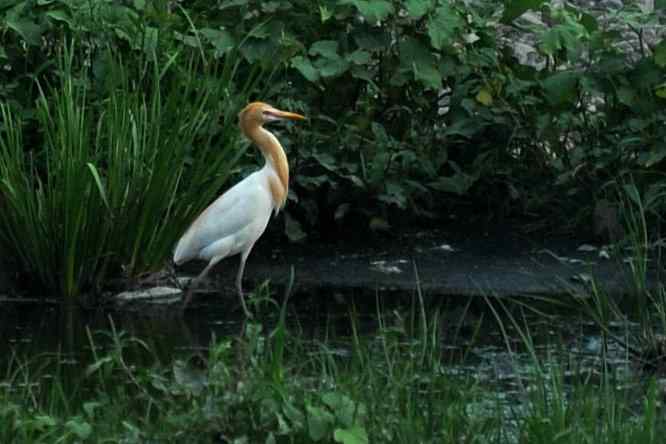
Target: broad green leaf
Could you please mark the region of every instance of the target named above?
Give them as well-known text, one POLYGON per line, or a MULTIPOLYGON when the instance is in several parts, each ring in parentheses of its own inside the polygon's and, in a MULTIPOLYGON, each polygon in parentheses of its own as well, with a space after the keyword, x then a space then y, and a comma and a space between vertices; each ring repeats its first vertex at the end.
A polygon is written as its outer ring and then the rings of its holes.
POLYGON ((570 61, 578 59, 581 55, 583 51, 583 43, 589 36, 588 32, 585 27, 578 23, 570 20, 565 23, 556 25, 542 34, 539 48, 545 53, 551 55, 563 49, 565 50, 570 61))
POLYGON ((486 106, 488 106, 492 105, 493 101, 493 99, 492 95, 486 88, 482 88, 477 94, 476 96, 476 100, 480 103, 486 106))
POLYGON ((48 415, 36 415, 33 420, 36 428, 39 430, 43 430, 47 428, 51 428, 56 426, 57 422, 52 416, 48 415))
POLYGON ((70 420, 65 423, 65 427, 75 435, 78 439, 85 440, 89 438, 92 433, 92 426, 87 422, 80 419, 78 416, 77 418, 70 420))
POLYGON ((447 135, 455 135, 465 137, 470 137, 474 135, 483 130, 484 125, 480 125, 477 119, 469 118, 461 118, 456 120, 453 124, 446 128, 445 133, 447 135))
POLYGON ((348 4, 353 5, 356 7, 363 17, 373 24, 383 20, 395 11, 391 2, 386 0, 341 0, 339 4, 348 4))
POLYGON ((314 83, 318 81, 320 76, 318 71, 312 64, 309 59, 301 56, 297 56, 291 59, 291 66, 296 69, 309 81, 314 83))
POLYGON ((236 43, 235 39, 232 34, 228 31, 224 30, 218 30, 210 28, 203 28, 199 31, 215 48, 220 54, 224 54, 231 50, 235 47, 236 43))
POLYGON ((535 10, 541 7, 545 0, 504 0, 504 9, 502 17, 501 22, 508 24, 520 16, 524 13, 531 9, 535 10))
POLYGON ((666 158, 666 146, 662 146, 656 149, 651 149, 648 151, 640 154, 638 158, 638 162, 644 166, 649 168, 662 161, 666 158))
POLYGON ((411 18, 418 19, 427 13, 433 6, 433 0, 406 0, 404 6, 411 18))
POLYGON ((310 439, 316 442, 322 440, 328 433, 335 421, 335 417, 329 411, 319 407, 307 405, 306 409, 308 414, 307 422, 308 420, 308 432, 310 439))
POLYGON ((314 62, 314 66, 318 69, 321 76, 324 77, 334 77, 340 75, 348 70, 350 65, 346 60, 340 57, 335 58, 319 58, 314 62))
POLYGON ((69 27, 73 27, 73 22, 71 17, 69 13, 64 10, 58 9, 59 10, 54 10, 46 12, 46 16, 54 21, 63 22, 67 23, 69 27))
POLYGON ((356 78, 369 82, 373 87, 378 88, 374 81, 373 73, 368 70, 366 66, 354 65, 351 68, 351 75, 356 78))
POLYGON ((44 30, 43 27, 31 21, 18 17, 13 14, 8 14, 6 20, 6 25, 20 35, 27 44, 34 46, 39 46, 41 43, 41 36, 44 30))
POLYGON ((660 42, 656 46, 654 50, 654 59, 656 64, 662 68, 666 67, 666 39, 660 42))
POLYGON ((437 60, 430 50, 414 38, 409 37, 400 42, 400 60, 402 69, 411 71, 414 75, 414 78, 419 81, 427 87, 434 89, 440 89, 442 86, 442 79, 438 67, 437 60))
POLYGON ((635 100, 636 94, 635 90, 631 88, 623 86, 618 89, 617 94, 619 101, 624 104, 628 106, 632 106, 635 100))
POLYGON ((346 429, 337 428, 334 432, 334 439, 337 443, 346 444, 367 444, 369 441, 365 428, 359 425, 354 426, 346 429))
POLYGON ((159 40, 159 31, 156 27, 150 26, 146 26, 143 31, 143 45, 142 50, 149 54, 153 53, 157 47, 159 40))
POLYGON ((289 213, 285 213, 285 233, 291 242, 298 242, 304 240, 307 236, 307 235, 302 228, 300 223, 296 220, 291 217, 289 213))
POLYGON ((272 14, 276 12, 280 7, 280 3, 276 1, 264 1, 260 3, 263 12, 268 14, 272 14))
POLYGON ((391 43, 391 37, 384 27, 363 27, 353 33, 353 37, 356 43, 359 47, 368 51, 384 51, 391 43))
POLYGON ((598 30, 599 26, 597 19, 593 15, 586 13, 581 14, 580 22, 590 34, 598 30))
POLYGON ((332 154, 326 153, 316 152, 311 155, 318 163, 319 165, 332 172, 337 172, 338 170, 336 166, 336 160, 332 154))
POLYGON ((365 65, 369 63, 371 59, 370 53, 364 50, 359 49, 346 56, 347 60, 352 63, 359 65, 365 65))
POLYGON ((398 208, 405 209, 407 202, 407 198, 404 187, 400 184, 393 182, 387 182, 385 185, 385 192, 380 194, 378 197, 379 200, 386 203, 390 205, 396 205, 398 208))
POLYGON ((335 413, 338 423, 342 423, 346 427, 352 427, 357 419, 364 417, 366 413, 366 409, 364 405, 354 401, 344 394, 337 392, 328 392, 321 397, 322 401, 335 413))
POLYGON ((542 34, 540 39, 539 48, 546 54, 550 55, 554 54, 559 51, 562 47, 561 39, 560 38, 560 34, 557 29, 550 29, 542 34))
POLYGON ((337 52, 338 46, 338 42, 331 40, 324 40, 322 41, 317 41, 310 47, 309 54, 314 56, 319 55, 320 57, 314 61, 314 66, 322 77, 332 77, 340 75, 349 69, 349 62, 341 57, 337 52))
POLYGON ((576 99, 578 80, 580 76, 578 73, 570 71, 562 71, 554 74, 542 81, 542 84, 546 98, 550 104, 555 106, 573 102, 576 99))
POLYGON ((655 91, 655 95, 660 98, 665 99, 666 99, 666 83, 665 83, 656 87, 655 91))
POLYGON ((319 55, 323 57, 330 58, 338 58, 340 57, 337 52, 338 48, 338 42, 331 40, 324 40, 313 43, 308 52, 311 55, 319 55))
POLYGON ((454 8, 447 4, 437 8, 434 14, 428 21, 427 27, 432 46, 436 49, 440 50, 451 44, 456 33, 463 24, 463 21, 454 8))
POLYGON ((663 81, 664 69, 657 66, 649 60, 644 60, 637 63, 632 78, 633 85, 653 85, 658 84, 663 81))
POLYGON ((449 177, 441 177, 436 181, 428 184, 433 188, 439 191, 449 192, 458 195, 464 195, 474 184, 478 180, 478 176, 466 174, 460 171, 449 177))
POLYGON ((249 62, 260 62, 265 66, 269 66, 276 62, 275 61, 278 47, 274 42, 269 39, 254 39, 247 39, 241 47, 241 51, 249 62))

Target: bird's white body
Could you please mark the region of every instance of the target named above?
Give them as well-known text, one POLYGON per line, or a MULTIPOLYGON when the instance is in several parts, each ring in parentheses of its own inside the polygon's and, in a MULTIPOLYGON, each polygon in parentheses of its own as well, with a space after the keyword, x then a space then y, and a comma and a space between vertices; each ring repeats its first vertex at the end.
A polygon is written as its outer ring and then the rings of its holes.
POLYGON ((178 242, 174 255, 174 262, 179 265, 192 259, 197 259, 217 262, 221 259, 241 253, 252 248, 257 239, 263 234, 270 218, 271 214, 276 208, 271 196, 269 177, 276 175, 268 162, 262 169, 253 173, 224 193, 202 212, 178 242))
POLYGON ((277 120, 303 120, 303 116, 293 113, 278 110, 264 103, 255 102, 250 104, 239 114, 241 131, 263 152, 266 163, 259 171, 254 172, 220 196, 198 216, 178 242, 173 257, 174 262, 179 265, 192 259, 207 260, 208 264, 191 285, 185 297, 184 306, 188 304, 194 284, 203 279, 210 269, 223 259, 237 254, 242 255, 236 281, 236 285, 242 306, 247 316, 251 316, 243 300, 242 279, 246 260, 255 243, 265 230, 272 212, 277 213, 285 203, 288 190, 289 170, 287 159, 283 149, 276 137, 262 126, 265 122, 277 120))

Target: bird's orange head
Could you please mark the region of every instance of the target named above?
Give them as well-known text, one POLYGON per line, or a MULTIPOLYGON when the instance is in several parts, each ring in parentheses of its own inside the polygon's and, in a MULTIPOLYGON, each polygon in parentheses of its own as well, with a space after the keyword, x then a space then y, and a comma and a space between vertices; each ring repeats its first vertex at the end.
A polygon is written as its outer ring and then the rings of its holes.
POLYGON ((270 105, 263 102, 251 102, 239 114, 240 124, 242 128, 247 128, 261 126, 267 122, 283 120, 303 120, 306 118, 299 114, 277 109, 270 105))

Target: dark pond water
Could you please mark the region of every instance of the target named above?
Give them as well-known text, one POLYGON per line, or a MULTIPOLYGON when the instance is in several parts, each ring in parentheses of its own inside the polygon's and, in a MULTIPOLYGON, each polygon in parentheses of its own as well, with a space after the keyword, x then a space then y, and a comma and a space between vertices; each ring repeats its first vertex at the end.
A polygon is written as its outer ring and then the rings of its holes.
MULTIPOLYGON (((4 304, 0 306, 0 333, 3 339, 0 343, 0 369, 6 368, 8 360, 15 356, 26 358, 56 357, 74 368, 85 368, 91 358, 91 336, 96 347, 110 343, 110 335, 102 333, 114 330, 145 341, 161 361, 167 362, 176 357, 184 357, 205 349, 213 337, 221 338, 241 335, 244 321, 239 311, 229 312, 230 303, 217 295, 204 298, 197 307, 183 315, 176 313, 150 317, 146 315, 107 311, 85 311, 54 304, 4 304)), ((615 366, 620 373, 632 373, 631 358, 623 346, 611 341, 605 349, 598 325, 570 312, 545 315, 527 310, 520 311, 517 329, 505 318, 502 329, 484 300, 468 304, 456 301, 452 303, 428 303, 426 309, 430 314, 439 309, 441 314, 439 325, 442 351, 451 372, 469 374, 482 381, 515 383, 521 372, 531 372, 534 362, 522 335, 528 332, 538 356, 545 362, 578 371, 584 366, 592 371, 603 363, 615 366)), ((333 339, 343 351, 350 343, 351 325, 349 317, 350 303, 334 302, 327 296, 326 303, 320 298, 310 298, 305 302, 299 301, 289 306, 287 323, 291 331, 296 331, 303 340, 333 339)), ((354 304, 356 329, 367 338, 376 335, 381 325, 393 325, 406 322, 414 306, 396 304, 377 310, 376 303, 354 304)), ((257 319, 267 331, 277 322, 277 310, 273 309, 257 319)), ((617 336, 624 337, 637 331, 637 325, 629 323, 613 324, 617 336)))

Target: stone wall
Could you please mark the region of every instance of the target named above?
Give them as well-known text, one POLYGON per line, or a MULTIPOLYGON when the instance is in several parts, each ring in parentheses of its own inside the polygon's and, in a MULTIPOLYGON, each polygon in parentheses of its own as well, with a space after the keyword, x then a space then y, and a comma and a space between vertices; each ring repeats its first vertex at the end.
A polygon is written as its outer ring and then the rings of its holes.
MULTIPOLYGON (((622 32, 623 39, 617 42, 618 48, 630 55, 631 58, 637 59, 651 53, 653 47, 666 36, 666 28, 663 24, 664 17, 663 12, 659 12, 652 21, 645 20, 650 12, 654 12, 654 0, 575 0, 571 1, 559 0, 552 0, 551 5, 556 6, 563 6, 568 3, 579 7, 595 16, 602 27, 622 32), (640 6, 634 13, 636 21, 640 25, 632 27, 614 18, 619 9, 631 4, 640 6)), ((512 27, 502 27, 500 34, 504 43, 512 47, 520 62, 541 69, 546 66, 546 59, 536 50, 536 37, 532 34, 516 32, 512 27)), ((540 11, 529 11, 518 19, 518 23, 527 27, 534 26, 547 26, 540 11)))

